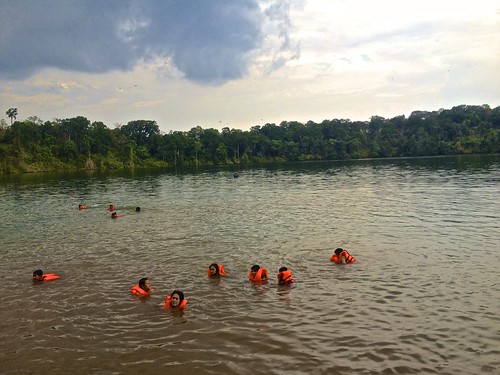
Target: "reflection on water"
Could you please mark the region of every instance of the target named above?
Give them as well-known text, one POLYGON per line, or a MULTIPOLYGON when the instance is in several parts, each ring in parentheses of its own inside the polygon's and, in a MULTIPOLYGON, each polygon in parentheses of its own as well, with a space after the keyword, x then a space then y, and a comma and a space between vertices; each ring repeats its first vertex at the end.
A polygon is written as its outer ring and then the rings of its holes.
POLYGON ((286 164, 238 170, 240 178, 233 178, 233 170, 212 168, 184 174, 167 171, 141 171, 109 174, 37 175, 3 178, 0 182, 1 281, 4 287, 0 317, 0 373, 121 374, 149 373, 250 374, 318 374, 499 373, 499 330, 499 199, 500 157, 486 157, 432 158, 286 164), (183 290, 190 303, 184 313, 173 313, 162 308, 165 297, 175 289, 183 290), (143 301, 130 295, 129 289, 143 276, 149 276, 156 293, 143 301), (255 263, 267 268, 272 278, 267 284, 253 285, 247 281, 248 269, 255 263), (347 247, 359 262, 344 267, 328 261, 335 247, 347 247), (61 275, 62 279, 37 286, 31 282, 31 272, 38 268, 61 275), (280 266, 291 268, 296 284, 291 288, 277 287, 275 277, 280 266), (230 275, 219 280, 207 279, 206 267, 212 262, 221 262, 230 275), (121 219, 112 220, 106 206, 116 203, 121 219), (86 203, 91 209, 78 211, 79 203, 86 203))

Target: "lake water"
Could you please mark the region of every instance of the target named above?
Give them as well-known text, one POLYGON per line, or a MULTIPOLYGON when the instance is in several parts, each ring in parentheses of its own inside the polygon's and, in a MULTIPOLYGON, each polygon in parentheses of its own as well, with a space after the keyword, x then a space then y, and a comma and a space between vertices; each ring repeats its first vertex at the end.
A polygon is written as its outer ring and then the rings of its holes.
POLYGON ((29 175, 0 178, 0 276, 3 287, 0 311, 0 374, 477 374, 500 374, 500 155, 478 157, 403 159, 289 164, 238 170, 240 178, 233 178, 233 170, 209 169, 180 173, 169 171, 141 171, 105 174, 29 175), (174 289, 182 289, 190 303, 181 314, 162 309, 163 300, 174 289), (155 292, 149 299, 139 300, 128 291, 142 277, 150 277, 155 292), (268 269, 273 280, 264 285, 252 285, 247 279, 249 268, 256 263, 268 269), (337 246, 346 248, 359 261, 349 265, 336 265, 328 260, 337 246), (296 282, 293 288, 277 287, 275 277, 280 266, 291 268, 296 282), (30 274, 38 268, 61 275, 61 280, 34 285, 30 274), (207 279, 207 266, 213 262, 222 263, 230 275, 220 280, 207 279), (123 217, 113 220, 106 209, 112 203, 123 217), (79 203, 85 203, 92 208, 79 212, 79 203))

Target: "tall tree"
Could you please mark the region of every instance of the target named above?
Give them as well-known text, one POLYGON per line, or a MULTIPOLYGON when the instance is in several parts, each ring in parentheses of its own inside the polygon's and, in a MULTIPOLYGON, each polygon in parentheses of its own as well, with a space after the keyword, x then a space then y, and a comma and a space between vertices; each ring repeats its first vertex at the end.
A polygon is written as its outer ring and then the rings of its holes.
POLYGON ((9 117, 11 121, 11 126, 14 118, 15 119, 16 119, 18 114, 18 112, 17 108, 11 108, 6 111, 7 116, 9 117))
POLYGON ((121 133, 128 137, 130 139, 135 141, 138 146, 143 146, 152 147, 154 135, 159 135, 160 131, 159 127, 155 121, 149 120, 134 120, 136 121, 131 121, 121 127, 121 133))

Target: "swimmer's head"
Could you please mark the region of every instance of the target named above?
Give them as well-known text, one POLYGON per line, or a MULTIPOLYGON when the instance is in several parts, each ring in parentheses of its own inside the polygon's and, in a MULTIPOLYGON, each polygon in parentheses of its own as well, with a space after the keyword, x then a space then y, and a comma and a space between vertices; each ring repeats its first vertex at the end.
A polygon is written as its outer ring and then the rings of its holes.
POLYGON ((211 274, 213 276, 219 275, 219 269, 218 264, 214 263, 209 266, 210 275, 211 274))

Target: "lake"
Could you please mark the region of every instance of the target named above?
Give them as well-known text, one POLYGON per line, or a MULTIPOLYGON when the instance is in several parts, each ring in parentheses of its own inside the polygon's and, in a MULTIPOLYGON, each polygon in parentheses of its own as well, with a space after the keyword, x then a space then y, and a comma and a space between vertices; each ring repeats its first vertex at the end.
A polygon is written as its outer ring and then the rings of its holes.
POLYGON ((157 374, 500 374, 500 155, 432 158, 293 163, 236 169, 208 168, 188 171, 152 170, 102 173, 42 174, 0 177, 0 275, 3 287, 0 314, 0 374, 157 374), (163 309, 163 301, 175 289, 182 290, 190 303, 182 313, 163 309), (149 278, 155 291, 150 298, 138 299, 129 290, 142 276, 149 278), (272 279, 265 285, 252 285, 247 274, 254 263, 267 268, 272 279), (347 249, 358 261, 348 265, 336 265, 328 260, 337 246, 347 249), (291 269, 296 283, 290 288, 277 286, 276 275, 281 265, 291 269), (61 279, 36 285, 31 280, 33 269, 60 275, 61 279), (229 275, 217 280, 207 278, 207 267, 214 262, 223 264, 229 275), (119 219, 111 219, 108 204, 118 205, 119 219), (87 204, 90 209, 79 211, 78 204, 87 204))

